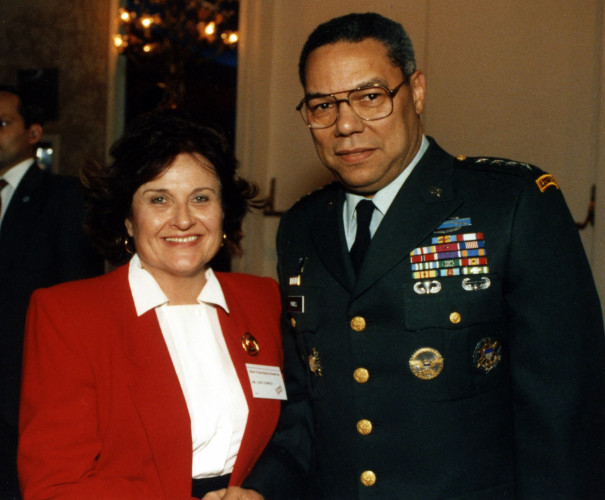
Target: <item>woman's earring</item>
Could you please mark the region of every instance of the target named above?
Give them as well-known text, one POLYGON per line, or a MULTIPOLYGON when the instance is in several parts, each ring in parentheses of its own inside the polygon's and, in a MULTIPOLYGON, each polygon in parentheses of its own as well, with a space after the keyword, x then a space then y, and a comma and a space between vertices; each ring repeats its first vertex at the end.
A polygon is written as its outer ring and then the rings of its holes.
POLYGON ((225 244, 227 237, 226 233, 223 233, 222 238, 221 246, 222 248, 225 244))
POLYGON ((127 254, 131 255, 135 253, 134 246, 127 236, 123 241, 124 250, 125 250, 127 254))

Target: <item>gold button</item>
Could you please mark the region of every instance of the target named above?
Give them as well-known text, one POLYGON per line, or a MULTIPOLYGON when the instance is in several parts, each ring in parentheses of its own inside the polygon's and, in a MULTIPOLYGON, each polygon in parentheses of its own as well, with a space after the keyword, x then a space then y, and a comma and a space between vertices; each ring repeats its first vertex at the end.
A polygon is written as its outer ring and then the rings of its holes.
POLYGON ((366 419, 363 419, 357 422, 357 431, 362 435, 368 435, 372 432, 373 428, 372 422, 366 419))
POLYGON ((354 371, 354 377, 355 381, 361 384, 365 383, 368 381, 369 377, 369 372, 367 369, 363 368, 359 368, 354 371))
POLYGON ((296 320, 293 316, 290 320, 292 327, 296 327, 296 320))
POLYGON ((363 331, 366 327, 366 322, 364 318, 360 316, 355 316, 357 317, 352 318, 350 322, 350 325, 353 330, 359 332, 363 331))
POLYGON ((376 474, 372 471, 368 470, 363 472, 362 473, 360 477, 361 481, 364 486, 373 486, 376 482, 376 474))
POLYGON ((452 312, 449 317, 451 323, 456 324, 460 323, 461 319, 461 317, 459 313, 457 312, 452 312))

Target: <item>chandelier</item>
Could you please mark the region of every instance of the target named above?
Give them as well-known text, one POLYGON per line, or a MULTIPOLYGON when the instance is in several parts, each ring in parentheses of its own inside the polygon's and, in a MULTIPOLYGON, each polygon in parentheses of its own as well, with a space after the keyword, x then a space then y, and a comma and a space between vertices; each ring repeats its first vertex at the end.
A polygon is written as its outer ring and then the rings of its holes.
POLYGON ((183 77, 187 67, 192 67, 209 60, 228 61, 235 61, 237 50, 239 0, 127 0, 125 7, 119 8, 119 32, 114 37, 114 44, 119 53, 126 56, 137 65, 152 67, 162 74, 166 95, 159 107, 177 107, 181 104, 184 92, 183 77))

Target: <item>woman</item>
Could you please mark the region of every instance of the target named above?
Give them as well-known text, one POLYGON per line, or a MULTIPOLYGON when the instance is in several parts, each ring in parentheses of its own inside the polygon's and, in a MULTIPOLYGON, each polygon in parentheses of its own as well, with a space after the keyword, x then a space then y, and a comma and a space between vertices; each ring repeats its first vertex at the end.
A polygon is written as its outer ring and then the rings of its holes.
POLYGON ((233 253, 239 250, 242 220, 257 191, 235 175, 236 162, 222 138, 210 129, 193 124, 174 111, 162 111, 141 117, 112 149, 113 162, 107 167, 90 165, 81 173, 88 202, 87 226, 96 244, 111 263, 130 261, 105 276, 36 291, 31 299, 26 334, 20 423, 19 474, 24 498, 200 498, 208 491, 240 484, 271 437, 279 414, 279 394, 283 393, 281 340, 279 327, 280 301, 277 284, 272 279, 212 271, 208 264, 223 245, 233 253), (260 365, 274 374, 267 384, 277 390, 254 397, 250 386, 261 383, 249 365, 260 365))

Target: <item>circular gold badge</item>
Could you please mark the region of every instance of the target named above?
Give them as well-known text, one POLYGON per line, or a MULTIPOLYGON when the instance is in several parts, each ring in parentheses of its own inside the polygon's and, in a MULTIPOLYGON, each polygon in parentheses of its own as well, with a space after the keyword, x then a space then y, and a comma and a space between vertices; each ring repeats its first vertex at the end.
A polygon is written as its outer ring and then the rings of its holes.
POLYGON ((410 358, 409 363, 410 369, 414 376, 423 380, 430 380, 436 378, 441 372, 443 368, 444 360, 441 354, 436 349, 428 347, 422 347, 415 351, 410 358))

